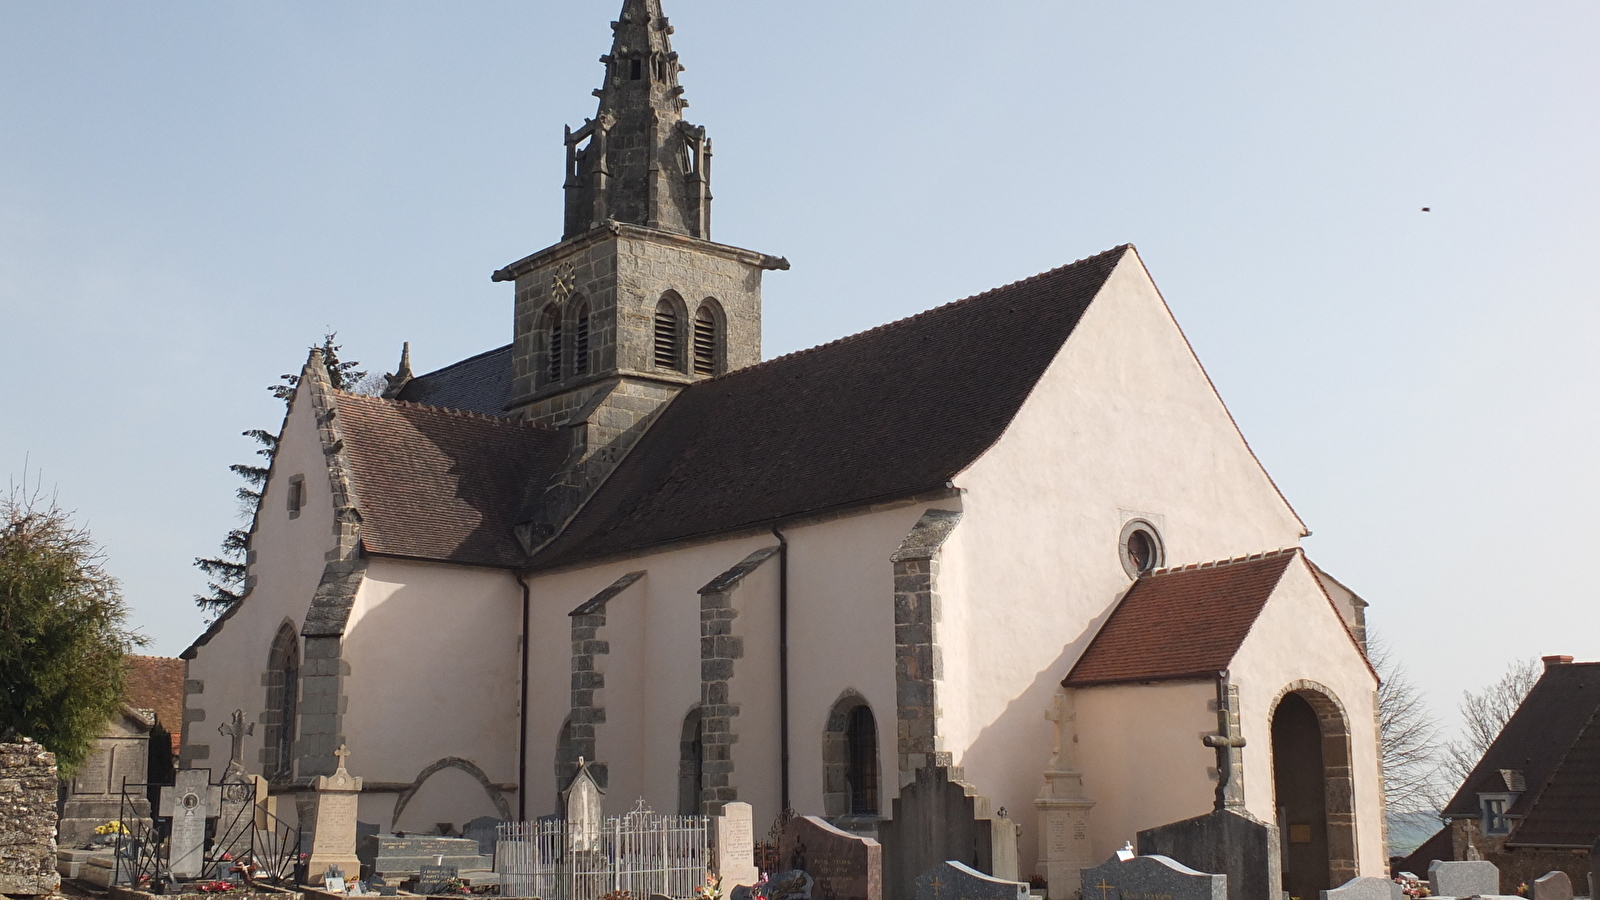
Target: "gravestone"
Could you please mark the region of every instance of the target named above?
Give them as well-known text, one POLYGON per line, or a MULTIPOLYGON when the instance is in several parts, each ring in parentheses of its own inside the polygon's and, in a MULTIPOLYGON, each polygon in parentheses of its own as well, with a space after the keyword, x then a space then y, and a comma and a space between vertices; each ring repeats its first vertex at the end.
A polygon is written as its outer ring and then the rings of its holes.
POLYGON ((493 857, 480 855, 478 841, 464 838, 449 838, 427 835, 370 834, 358 836, 356 856, 369 873, 382 875, 396 883, 403 878, 419 876, 423 865, 438 864, 456 867, 460 871, 480 871, 493 869, 493 857))
POLYGON ((1087 798, 1078 764, 1075 701, 1075 691, 1063 688, 1054 695, 1054 704, 1044 717, 1055 725, 1054 749, 1044 775, 1045 783, 1034 803, 1038 819, 1038 870, 1047 881, 1048 900, 1069 900, 1078 892, 1081 870, 1093 864, 1088 822, 1089 812, 1095 804, 1087 798))
POLYGON ((807 872, 815 881, 813 896, 818 900, 883 900, 882 849, 878 841, 844 832, 816 816, 790 818, 779 838, 779 865, 807 872))
POLYGON ((956 861, 945 861, 921 874, 915 881, 914 900, 1028 900, 1030 887, 1026 883, 994 878, 956 861))
POLYGON ((945 765, 931 765, 917 769, 914 780, 902 788, 892 804, 892 818, 878 823, 883 860, 883 889, 889 900, 908 900, 914 895, 916 878, 944 861, 955 861, 1002 880, 1017 880, 1016 828, 1008 817, 991 813, 989 800, 963 781, 962 769, 945 765))
POLYGON ((1378 877, 1356 877, 1335 889, 1319 891, 1320 900, 1405 900, 1404 891, 1400 884, 1390 879, 1378 877))
POLYGON ((1139 856, 1123 859, 1119 855, 1096 867, 1084 870, 1082 874, 1083 900, 1225 900, 1227 895, 1226 876, 1200 872, 1167 857, 1158 855, 1139 856))
POLYGON ((1139 855, 1167 857, 1195 870, 1227 875, 1229 900, 1281 900, 1282 890, 1279 863, 1279 834, 1276 826, 1261 821, 1242 808, 1229 807, 1215 810, 1206 815, 1138 832, 1139 855))
POLYGON ((221 804, 221 789, 210 785, 210 769, 190 769, 176 772, 174 786, 161 788, 159 815, 171 818, 169 866, 173 876, 179 879, 196 879, 203 871, 207 819, 217 817, 221 804))
POLYGON ((487 815, 469 821, 463 828, 461 837, 478 842, 479 854, 493 858, 498 840, 498 828, 504 821, 487 815))
POLYGON ((151 811, 143 783, 147 780, 149 734, 155 723, 145 712, 123 704, 94 741, 91 753, 71 780, 63 783, 66 793, 57 830, 57 845, 64 848, 81 848, 95 839, 94 828, 126 816, 140 821, 141 831, 148 827, 151 811), (125 782, 139 787, 130 789, 127 807, 123 804, 122 786, 125 782))
POLYGON ((604 815, 603 804, 604 793, 600 788, 593 772, 593 765, 579 756, 577 773, 563 795, 568 837, 568 850, 572 852, 593 852, 599 850, 604 815))
POLYGON ((736 886, 757 884, 760 876, 754 860, 753 808, 748 802, 733 801, 724 804, 722 812, 715 820, 716 864, 723 892, 728 895, 736 886))
POLYGON ((1572 882, 1569 876, 1563 871, 1552 871, 1534 881, 1531 888, 1533 900, 1574 900, 1574 892, 1572 882))
POLYGON ((1496 895, 1500 893, 1499 870, 1492 862, 1484 860, 1454 861, 1433 860, 1429 868, 1429 881, 1433 897, 1469 897, 1481 895, 1496 895))
POLYGON ((243 738, 253 734, 254 723, 245 724, 243 711, 236 709, 230 721, 219 726, 218 734, 230 738, 231 754, 220 785, 221 803, 213 846, 213 857, 227 852, 236 858, 249 851, 252 830, 258 817, 255 808, 266 799, 266 782, 257 783, 258 777, 246 772, 243 763, 243 738))
POLYGON ((312 884, 320 884, 327 866, 337 866, 348 872, 360 872, 360 861, 356 854, 356 828, 358 800, 363 779, 351 776, 346 767, 348 751, 342 744, 335 753, 339 764, 334 776, 318 776, 314 784, 311 848, 306 870, 312 884))
POLYGON ((444 890, 448 881, 458 877, 458 869, 454 866, 432 865, 422 865, 415 892, 419 894, 437 894, 444 890))

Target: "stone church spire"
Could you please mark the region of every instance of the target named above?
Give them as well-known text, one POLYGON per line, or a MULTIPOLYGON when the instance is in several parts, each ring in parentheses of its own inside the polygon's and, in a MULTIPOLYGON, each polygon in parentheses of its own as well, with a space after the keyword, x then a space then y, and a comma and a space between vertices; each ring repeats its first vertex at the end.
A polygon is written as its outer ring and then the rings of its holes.
POLYGON ((704 129, 684 121, 682 111, 687 105, 677 76, 684 70, 671 46, 672 27, 663 13, 660 0, 625 0, 619 19, 612 23, 614 37, 611 52, 600 60, 607 67, 603 85, 593 93, 599 98, 598 114, 576 130, 567 128, 566 209, 564 239, 579 236, 611 220, 708 240, 710 236, 710 187, 711 144, 704 129))

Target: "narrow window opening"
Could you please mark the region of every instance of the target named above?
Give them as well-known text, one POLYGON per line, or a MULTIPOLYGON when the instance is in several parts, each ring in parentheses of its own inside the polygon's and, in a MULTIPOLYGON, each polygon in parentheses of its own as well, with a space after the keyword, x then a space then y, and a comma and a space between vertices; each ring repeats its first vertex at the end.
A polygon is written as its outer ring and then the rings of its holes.
POLYGON ((552 310, 548 317, 548 330, 549 336, 547 366, 546 376, 549 382, 560 381, 562 370, 562 359, 564 350, 563 341, 563 328, 558 311, 552 310))
POLYGON ((636 58, 631 61, 631 66, 630 79, 634 81, 638 81, 642 79, 643 75, 643 68, 641 59, 636 58))
POLYGON ((588 305, 584 303, 578 307, 575 317, 575 338, 574 342, 575 358, 575 372, 580 375, 587 374, 589 370, 589 347, 590 326, 588 305))
POLYGON ((850 800, 850 814, 855 815, 876 815, 878 811, 878 768, 876 723, 870 708, 864 704, 851 709, 846 733, 849 759, 848 780, 850 800))
POLYGON ((305 504, 305 488, 303 475, 295 475, 289 480, 287 495, 287 506, 290 518, 298 518, 305 504))
POLYGON ((716 368, 716 323, 714 315, 708 307, 701 307, 696 315, 694 325, 694 375, 714 375, 716 368))
POLYGON ((678 318, 676 310, 670 300, 664 299, 657 304, 654 325, 654 364, 658 369, 679 370, 677 342, 678 330, 678 318))

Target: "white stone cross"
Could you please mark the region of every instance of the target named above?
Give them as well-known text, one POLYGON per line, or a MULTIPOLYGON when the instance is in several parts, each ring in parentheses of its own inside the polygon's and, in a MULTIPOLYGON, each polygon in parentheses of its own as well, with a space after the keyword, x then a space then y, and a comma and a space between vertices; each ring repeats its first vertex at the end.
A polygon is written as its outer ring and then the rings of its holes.
POLYGON ((210 784, 210 769, 191 769, 177 772, 174 786, 161 788, 159 815, 172 819, 169 863, 173 876, 180 878, 197 878, 203 872, 206 819, 219 816, 221 804, 221 788, 210 784))

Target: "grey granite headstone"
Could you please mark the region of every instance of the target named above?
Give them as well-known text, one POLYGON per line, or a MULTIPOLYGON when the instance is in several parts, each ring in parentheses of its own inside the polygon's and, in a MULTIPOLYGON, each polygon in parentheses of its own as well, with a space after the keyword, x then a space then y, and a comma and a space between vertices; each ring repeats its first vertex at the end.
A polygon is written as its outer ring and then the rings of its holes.
POLYGON ((1228 900, 1281 900, 1282 889, 1280 836, 1276 826, 1259 820, 1242 808, 1223 808, 1201 816, 1138 832, 1138 853, 1147 856, 1162 855, 1198 871, 1222 874, 1228 877, 1228 900))
POLYGON ((417 884, 415 893, 422 894, 435 894, 443 890, 445 883, 449 880, 457 877, 459 871, 453 866, 423 865, 417 884))
POLYGON ((469 821, 463 828, 461 838, 477 841, 480 854, 493 858, 498 840, 498 828, 504 821, 487 815, 469 821))
POLYGON ((1105 863, 1082 872, 1083 900, 1227 900, 1227 876, 1200 872, 1164 856, 1134 856, 1124 860, 1115 855, 1105 863))
POLYGON ((1483 895, 1496 895, 1500 893, 1500 872, 1493 863, 1486 860, 1452 861, 1433 860, 1429 868, 1429 879, 1431 892, 1434 897, 1469 897, 1483 895))
POLYGON ((1564 871, 1552 871, 1534 881, 1531 887, 1533 900, 1574 900, 1574 889, 1570 878, 1564 871))
POLYGON ((1320 900, 1405 900, 1403 887, 1391 879, 1376 877, 1356 877, 1335 889, 1319 891, 1320 900))
POLYGON ((210 786, 210 769, 190 769, 175 773, 175 785, 161 790, 160 815, 171 818, 169 863, 172 874, 180 879, 197 877, 203 872, 206 819, 217 817, 221 802, 221 789, 210 786))
POLYGON ((943 862, 953 860, 1003 880, 1013 881, 1018 877, 1016 827, 1010 819, 991 812, 991 802, 963 780, 963 771, 958 767, 931 765, 917 769, 914 781, 903 787, 893 801, 891 818, 879 821, 878 838, 883 848, 883 895, 890 900, 909 900, 914 895, 916 878, 943 862))
POLYGON ((957 861, 945 861, 921 874, 915 881, 915 900, 1028 900, 1030 886, 1026 883, 994 878, 957 861))

